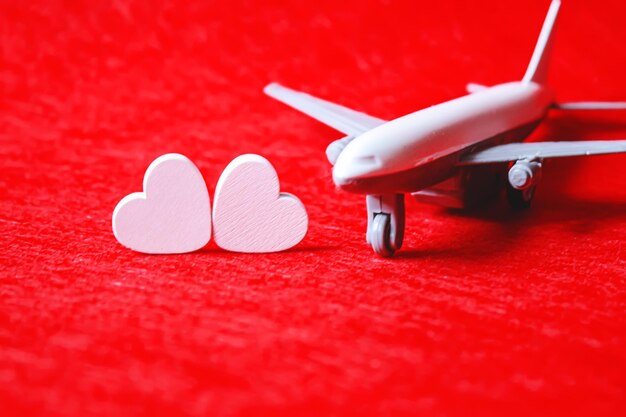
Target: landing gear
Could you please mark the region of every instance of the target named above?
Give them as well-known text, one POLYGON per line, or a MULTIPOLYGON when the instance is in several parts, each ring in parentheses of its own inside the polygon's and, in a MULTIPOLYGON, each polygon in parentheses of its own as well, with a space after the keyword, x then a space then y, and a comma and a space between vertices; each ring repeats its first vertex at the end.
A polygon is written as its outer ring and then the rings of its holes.
POLYGON ((390 231, 390 216, 387 214, 376 214, 373 222, 371 235, 372 239, 371 245, 375 253, 383 257, 392 257, 395 251, 391 248, 390 231))
POLYGON ((518 190, 507 184, 507 198, 510 205, 513 209, 518 210, 525 210, 530 208, 532 200, 535 194, 536 186, 534 185, 524 190, 518 190))
POLYGON ((368 215, 368 222, 366 238, 375 253, 382 257, 391 257, 401 247, 404 233, 404 220, 405 216, 404 199, 404 194, 392 194, 390 195, 367 195, 366 199, 368 215))

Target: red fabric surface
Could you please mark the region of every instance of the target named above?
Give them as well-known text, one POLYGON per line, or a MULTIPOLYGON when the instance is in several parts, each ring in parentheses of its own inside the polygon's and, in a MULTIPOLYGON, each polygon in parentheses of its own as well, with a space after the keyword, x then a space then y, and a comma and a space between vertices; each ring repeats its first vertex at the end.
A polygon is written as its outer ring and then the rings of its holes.
MULTIPOLYGON (((394 260, 377 259, 364 242, 365 198, 335 190, 324 154, 325 145, 342 135, 263 96, 260 89, 274 80, 388 119, 463 94, 466 81, 490 84, 522 78, 549 1, 343 2, 162 2, 87 1, 15 2, 0 3, 0 416, 65 416, 396 415, 624 415, 626 411, 626 176, 624 155, 549 161, 532 211, 521 215, 511 213, 503 202, 473 213, 459 213, 409 201, 405 247, 394 260), (284 190, 300 196, 310 215, 310 233, 297 248, 282 254, 246 255, 223 252, 212 243, 199 253, 177 256, 147 256, 126 250, 115 241, 110 226, 113 207, 125 194, 140 190, 143 173, 153 159, 166 152, 182 152, 198 164, 212 192, 222 168, 240 153, 259 153, 274 162, 284 190)), ((551 71, 559 100, 626 100, 624 1, 565 0, 551 71)), ((553 113, 533 139, 616 139, 626 137, 626 113, 553 113)))

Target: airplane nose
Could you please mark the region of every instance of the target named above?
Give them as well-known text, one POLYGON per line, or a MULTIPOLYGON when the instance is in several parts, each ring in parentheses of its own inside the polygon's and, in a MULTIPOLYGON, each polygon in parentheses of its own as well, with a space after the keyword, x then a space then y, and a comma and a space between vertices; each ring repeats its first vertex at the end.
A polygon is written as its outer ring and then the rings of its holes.
POLYGON ((333 180, 338 187, 339 187, 359 178, 367 177, 374 173, 382 167, 382 163, 378 157, 374 155, 369 155, 356 157, 342 158, 343 154, 341 154, 333 168, 333 180))

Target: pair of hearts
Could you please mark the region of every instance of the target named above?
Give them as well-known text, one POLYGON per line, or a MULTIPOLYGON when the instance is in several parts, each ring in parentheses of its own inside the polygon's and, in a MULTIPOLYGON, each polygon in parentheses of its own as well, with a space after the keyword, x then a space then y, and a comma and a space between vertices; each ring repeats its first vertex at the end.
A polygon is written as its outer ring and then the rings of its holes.
POLYGON ((139 252, 154 254, 186 253, 200 249, 210 241, 212 232, 217 245, 223 249, 236 252, 257 253, 275 252, 288 249, 299 243, 305 236, 308 226, 308 217, 304 206, 298 198, 288 193, 281 193, 277 174, 271 163, 261 156, 249 154, 237 157, 224 170, 217 183, 212 214, 210 197, 204 180, 198 168, 185 156, 178 154, 166 154, 153 161, 145 173, 142 192, 133 193, 123 198, 115 208, 112 220, 113 231, 116 238, 122 245, 139 252))

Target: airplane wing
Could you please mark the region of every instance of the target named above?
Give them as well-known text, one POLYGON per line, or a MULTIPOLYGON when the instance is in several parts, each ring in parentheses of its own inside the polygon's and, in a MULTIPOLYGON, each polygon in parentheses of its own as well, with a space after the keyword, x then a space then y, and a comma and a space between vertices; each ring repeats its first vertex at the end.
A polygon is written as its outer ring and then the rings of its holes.
POLYGON ((459 165, 475 165, 493 163, 500 163, 520 160, 537 158, 539 159, 565 157, 597 155, 619 153, 626 153, 626 140, 617 140, 613 141, 579 141, 545 142, 515 143, 496 146, 479 151, 467 154, 461 158, 459 165))
POLYGON ((296 109, 321 122, 349 136, 357 136, 378 126, 385 123, 387 121, 348 108, 325 100, 314 97, 308 94, 293 90, 276 83, 272 83, 265 87, 264 91, 267 95, 296 109))

